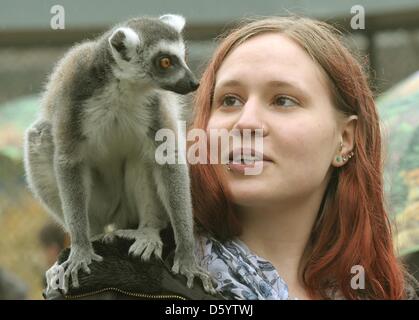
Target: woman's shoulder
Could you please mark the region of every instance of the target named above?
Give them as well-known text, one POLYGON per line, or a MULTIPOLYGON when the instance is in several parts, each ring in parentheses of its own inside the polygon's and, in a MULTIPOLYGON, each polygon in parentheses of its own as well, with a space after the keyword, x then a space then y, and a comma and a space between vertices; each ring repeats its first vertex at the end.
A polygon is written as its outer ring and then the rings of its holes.
MULTIPOLYGON (((70 287, 68 292, 64 294, 61 290, 49 288, 44 289, 44 298, 49 299, 169 299, 177 299, 181 300, 190 299, 222 299, 222 296, 212 296, 204 291, 201 281, 196 277, 193 288, 186 287, 186 279, 183 275, 171 273, 175 246, 169 245, 163 249, 162 261, 153 257, 147 263, 136 257, 132 257, 128 253, 132 240, 115 238, 113 242, 107 243, 96 241, 92 243, 95 252, 105 258, 100 262, 93 262, 89 266, 91 273, 87 274, 82 271, 79 272, 79 281, 80 285, 78 288, 70 287)), ((57 263, 59 264, 66 260, 71 250, 65 249, 61 254, 57 263)))

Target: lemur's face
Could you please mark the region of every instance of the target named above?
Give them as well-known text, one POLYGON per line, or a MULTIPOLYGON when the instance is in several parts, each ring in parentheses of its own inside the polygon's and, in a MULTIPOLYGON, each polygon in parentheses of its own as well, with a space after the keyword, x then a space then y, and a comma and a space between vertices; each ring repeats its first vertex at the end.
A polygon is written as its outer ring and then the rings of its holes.
POLYGON ((182 17, 174 15, 164 15, 158 20, 144 19, 131 21, 127 26, 116 29, 109 38, 109 43, 111 51, 116 63, 114 70, 117 77, 138 82, 144 85, 145 83, 152 86, 182 94, 186 94, 198 89, 199 83, 185 62, 185 44, 180 34, 184 26, 185 21, 182 17))

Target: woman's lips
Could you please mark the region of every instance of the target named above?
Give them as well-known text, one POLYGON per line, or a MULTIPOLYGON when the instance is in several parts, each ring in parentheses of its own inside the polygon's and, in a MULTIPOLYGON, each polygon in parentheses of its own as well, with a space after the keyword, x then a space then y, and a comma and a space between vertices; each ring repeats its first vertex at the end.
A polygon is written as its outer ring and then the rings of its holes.
POLYGON ((256 175, 261 173, 264 167, 269 165, 273 163, 271 159, 263 153, 258 151, 251 148, 237 148, 230 151, 229 156, 229 160, 228 165, 231 171, 243 173, 250 175, 256 175), (234 156, 236 157, 234 161, 234 156), (246 159, 248 160, 241 160, 246 159))
POLYGON ((245 171, 245 169, 251 170, 257 168, 262 168, 262 169, 274 162, 267 160, 257 160, 250 164, 242 163, 229 162, 228 165, 231 171, 243 173, 247 173, 245 171))
POLYGON ((251 148, 238 148, 230 151, 229 156, 229 160, 231 161, 233 160, 233 156, 236 155, 240 158, 242 156, 249 156, 258 158, 256 161, 262 160, 267 161, 273 162, 272 161, 265 153, 263 153, 251 148))

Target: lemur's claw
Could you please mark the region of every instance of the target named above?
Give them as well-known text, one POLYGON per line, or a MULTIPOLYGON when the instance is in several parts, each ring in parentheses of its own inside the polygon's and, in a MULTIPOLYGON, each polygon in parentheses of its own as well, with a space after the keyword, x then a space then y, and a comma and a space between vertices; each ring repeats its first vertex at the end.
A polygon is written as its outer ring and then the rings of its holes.
POLYGON ((111 233, 107 234, 103 239, 103 241, 108 242, 113 240, 115 236, 127 239, 132 239, 136 241, 130 246, 129 250, 129 254, 140 257, 142 261, 149 261, 152 255, 161 260, 163 247, 163 244, 159 234, 159 230, 151 228, 141 228, 137 229, 117 230, 111 233))
POLYGON ((88 248, 72 247, 70 254, 67 260, 60 265, 54 265, 55 269, 52 271, 48 270, 47 272, 60 273, 64 274, 57 274, 58 279, 58 284, 56 283, 57 279, 52 278, 47 276, 47 287, 57 287, 61 289, 67 294, 69 287, 69 281, 70 277, 72 282, 71 281, 73 287, 77 288, 79 285, 78 273, 80 269, 89 274, 91 271, 88 265, 92 263, 92 261, 96 261, 100 262, 104 259, 100 256, 95 254, 92 248, 88 248))
POLYGON ((194 256, 183 255, 179 254, 175 254, 174 263, 171 271, 175 274, 179 273, 183 275, 187 278, 187 287, 192 289, 193 285, 193 281, 195 276, 199 277, 201 280, 205 291, 215 295, 216 292, 212 283, 211 278, 208 273, 198 266, 195 260, 194 256))

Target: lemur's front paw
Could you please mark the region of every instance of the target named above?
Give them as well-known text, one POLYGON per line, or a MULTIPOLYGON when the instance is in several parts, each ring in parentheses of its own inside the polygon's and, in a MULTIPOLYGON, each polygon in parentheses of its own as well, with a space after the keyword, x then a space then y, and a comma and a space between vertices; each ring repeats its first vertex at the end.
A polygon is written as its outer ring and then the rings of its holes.
POLYGON ((180 251, 176 250, 172 272, 176 274, 180 273, 187 278, 187 284, 188 288, 192 288, 193 284, 194 277, 196 276, 200 278, 203 284, 204 290, 212 294, 217 293, 213 286, 210 275, 197 264, 194 255, 187 253, 190 250, 186 250, 180 251))
POLYGON ((28 142, 29 140, 31 150, 35 152, 49 151, 49 152, 53 151, 54 146, 53 141, 52 132, 52 127, 50 122, 46 121, 41 122, 37 123, 29 129, 27 133, 28 137, 28 142))
POLYGON ((65 270, 62 288, 67 293, 69 286, 69 279, 71 275, 72 287, 79 287, 78 272, 81 268, 85 272, 89 274, 91 269, 87 266, 93 262, 91 261, 97 261, 99 262, 103 260, 103 258, 95 253, 91 247, 86 248, 77 246, 72 246, 68 259, 60 265, 65 270))
POLYGON ((108 242, 113 240, 115 236, 127 239, 132 239, 136 241, 130 246, 129 250, 129 254, 140 257, 142 261, 149 261, 153 253, 158 259, 162 260, 162 256, 163 244, 159 232, 159 230, 150 228, 141 228, 136 230, 117 230, 110 233, 104 236, 103 241, 108 242))

